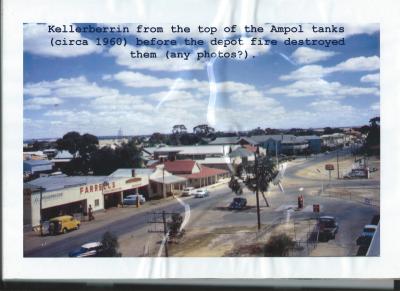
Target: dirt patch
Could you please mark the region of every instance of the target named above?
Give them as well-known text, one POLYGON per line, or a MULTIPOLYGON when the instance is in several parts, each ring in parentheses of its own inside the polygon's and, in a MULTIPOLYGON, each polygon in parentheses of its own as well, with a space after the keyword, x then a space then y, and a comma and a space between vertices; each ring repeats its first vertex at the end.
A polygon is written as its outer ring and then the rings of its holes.
POLYGON ((340 199, 349 200, 361 203, 368 204, 375 206, 380 206, 380 189, 371 187, 371 188, 366 187, 354 188, 347 188, 335 187, 333 188, 329 188, 324 190, 323 196, 331 197, 340 199))
POLYGON ((233 248, 238 241, 247 241, 249 237, 255 237, 256 227, 248 227, 236 226, 234 227, 230 227, 211 229, 197 229, 186 233, 184 238, 178 244, 170 245, 170 250, 171 256, 175 256, 180 257, 180 256, 191 257, 220 257, 233 248))
MULTIPOLYGON (((331 179, 337 179, 337 160, 335 156, 334 158, 315 164, 312 168, 306 167, 308 168, 301 169, 296 172, 296 176, 303 178, 307 178, 319 180, 326 180, 329 176, 329 172, 325 170, 325 165, 330 164, 334 165, 334 170, 331 174, 331 179)), ((344 173, 348 173, 351 169, 354 163, 354 157, 350 156, 339 156, 339 177, 343 177, 344 173)))
POLYGON ((281 234, 287 234, 294 240, 307 242, 309 234, 316 222, 311 220, 299 221, 291 221, 287 223, 279 223, 271 225, 263 225, 261 231, 257 231, 257 227, 248 227, 240 226, 210 229, 206 228, 193 230, 185 234, 185 237, 177 244, 170 244, 169 251, 171 256, 182 257, 234 257, 238 256, 242 257, 263 256, 263 248, 265 244, 271 236, 281 234))
POLYGON ((224 211, 233 212, 255 212, 256 210, 256 206, 252 205, 248 205, 243 208, 239 210, 240 209, 229 209, 229 207, 223 206, 218 206, 213 208, 212 210, 224 211))

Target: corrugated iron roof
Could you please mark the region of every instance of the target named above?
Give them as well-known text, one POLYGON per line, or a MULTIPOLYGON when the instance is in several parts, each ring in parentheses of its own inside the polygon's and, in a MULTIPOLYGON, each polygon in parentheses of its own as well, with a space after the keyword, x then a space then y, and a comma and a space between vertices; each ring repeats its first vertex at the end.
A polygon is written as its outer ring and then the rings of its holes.
POLYGON ((31 166, 48 165, 52 165, 52 162, 48 160, 24 160, 23 163, 26 164, 30 165, 31 166))
POLYGON ((35 180, 29 181, 29 184, 34 186, 39 187, 45 188, 45 191, 51 191, 66 188, 72 187, 76 187, 82 185, 100 183, 106 182, 110 182, 116 179, 106 176, 74 176, 59 175, 53 176, 41 177, 35 180))
POLYGON ((165 169, 166 170, 171 173, 174 174, 188 174, 192 173, 193 167, 195 166, 196 162, 192 160, 176 160, 174 161, 167 161, 164 163, 165 169))
POLYGON ((121 169, 117 169, 116 171, 109 175, 109 177, 131 177, 132 175, 132 170, 134 169, 135 173, 135 175, 149 175, 153 173, 154 171, 154 169, 145 168, 119 168, 121 169))

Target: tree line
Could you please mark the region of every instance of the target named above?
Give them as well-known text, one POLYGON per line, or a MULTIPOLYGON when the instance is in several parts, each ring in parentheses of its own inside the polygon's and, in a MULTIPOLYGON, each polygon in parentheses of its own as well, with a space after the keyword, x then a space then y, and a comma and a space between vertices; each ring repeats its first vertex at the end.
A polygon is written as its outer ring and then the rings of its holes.
POLYGON ((72 154, 73 156, 72 160, 64 165, 61 169, 62 172, 68 175, 86 175, 90 174, 99 175, 109 175, 117 169, 120 168, 136 168, 142 166, 141 151, 132 140, 122 144, 114 149, 107 147, 98 148, 99 142, 96 136, 86 133, 82 135, 80 133, 72 131, 66 134, 61 138, 56 141, 56 146, 58 150, 65 150, 72 154))

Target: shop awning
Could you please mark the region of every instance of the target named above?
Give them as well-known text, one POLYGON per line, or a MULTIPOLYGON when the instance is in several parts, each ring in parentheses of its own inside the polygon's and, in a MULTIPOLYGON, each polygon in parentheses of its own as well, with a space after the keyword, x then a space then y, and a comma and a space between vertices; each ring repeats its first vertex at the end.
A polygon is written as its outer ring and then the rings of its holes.
POLYGON ((151 178, 150 181, 157 182, 157 183, 170 184, 183 183, 187 181, 187 179, 186 178, 173 175, 169 175, 164 177, 151 178))

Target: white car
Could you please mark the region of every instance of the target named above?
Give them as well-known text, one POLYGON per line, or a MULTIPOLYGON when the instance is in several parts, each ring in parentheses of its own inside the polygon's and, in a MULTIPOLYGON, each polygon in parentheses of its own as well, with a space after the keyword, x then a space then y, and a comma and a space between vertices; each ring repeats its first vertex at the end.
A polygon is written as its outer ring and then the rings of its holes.
POLYGON ((144 196, 139 194, 140 195, 137 195, 133 194, 135 195, 130 195, 126 196, 123 200, 123 204, 126 205, 136 205, 137 201, 136 201, 138 197, 139 199, 140 204, 146 203, 146 200, 144 196))
POLYGON ((186 187, 182 192, 182 196, 190 196, 194 193, 195 189, 194 187, 186 187))
POLYGON ((209 196, 209 191, 206 189, 197 189, 194 193, 194 197, 197 198, 203 198, 209 196))
POLYGON ((92 243, 87 243, 81 246, 81 248, 77 250, 73 251, 69 253, 69 257, 96 257, 101 256, 101 255, 104 250, 101 242, 90 242, 92 243))

